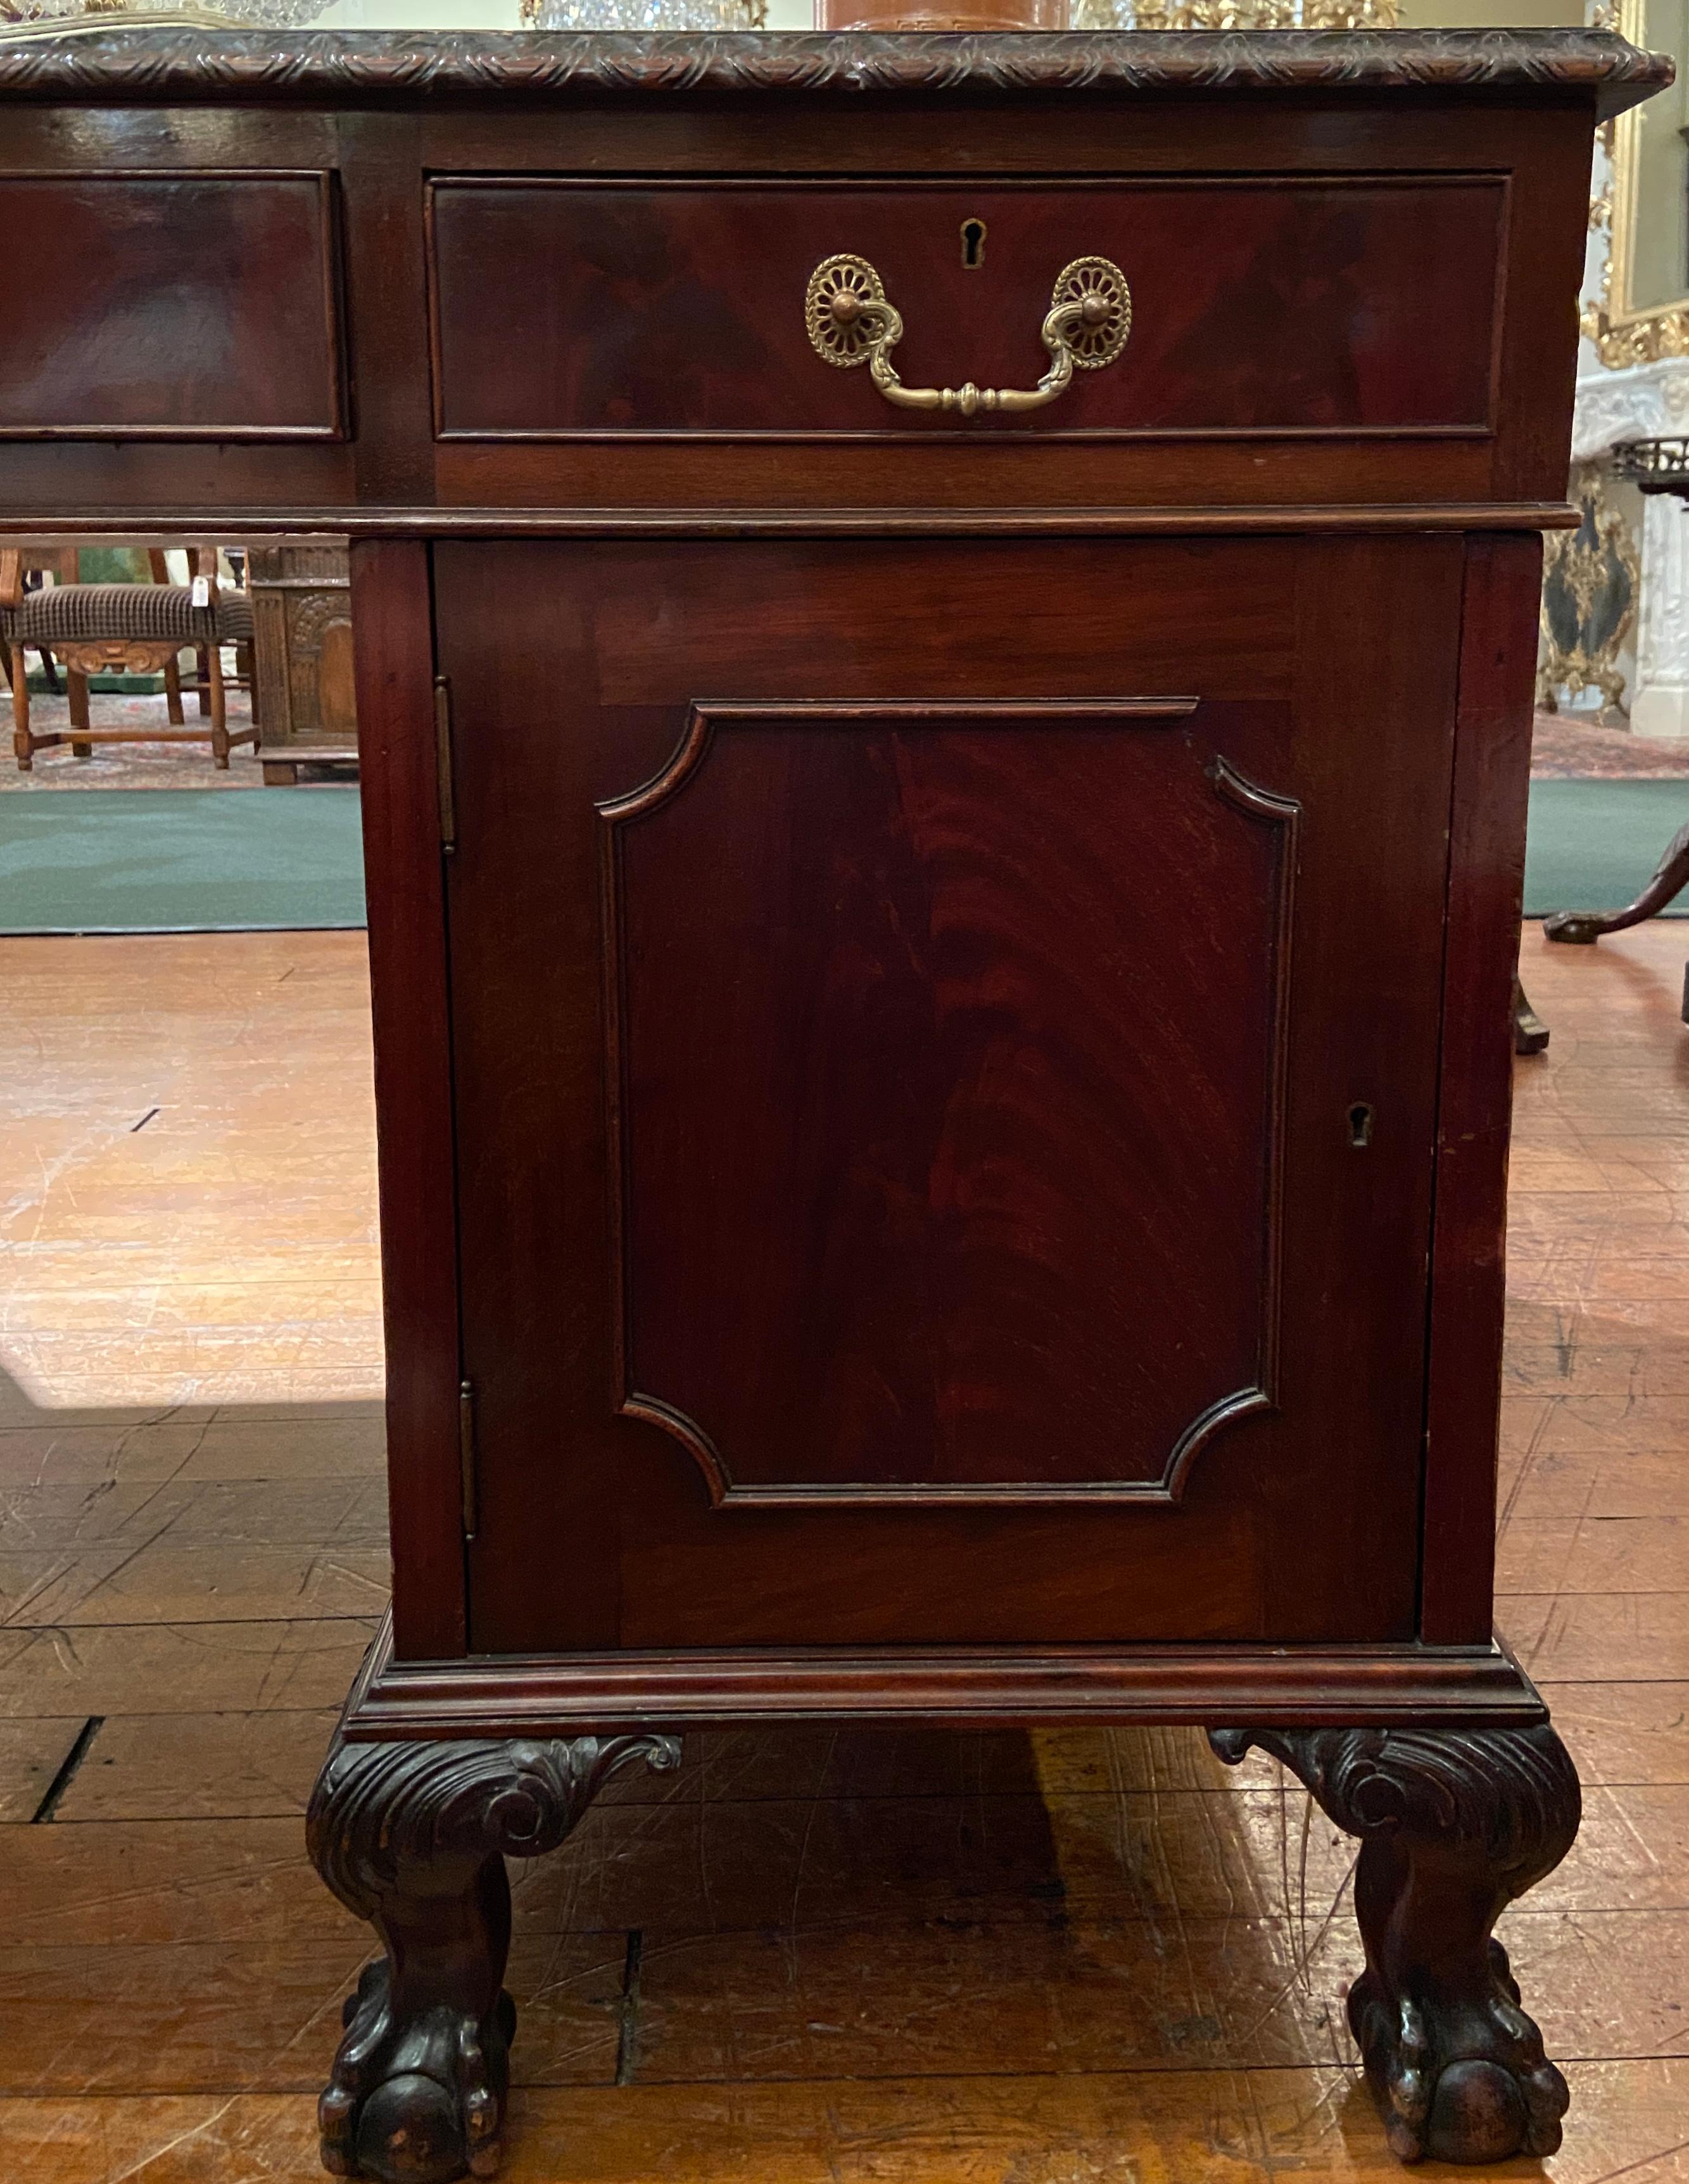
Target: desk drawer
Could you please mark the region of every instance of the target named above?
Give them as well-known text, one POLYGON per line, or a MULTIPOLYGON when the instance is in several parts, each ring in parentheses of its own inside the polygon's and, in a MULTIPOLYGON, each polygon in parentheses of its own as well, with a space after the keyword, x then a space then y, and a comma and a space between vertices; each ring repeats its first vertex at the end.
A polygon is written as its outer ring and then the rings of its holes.
POLYGON ((332 176, 329 171, 265 171, 0 174, 0 228, 14 237, 27 268, 0 329, 0 439, 340 440, 345 432, 332 176))
POLYGON ((431 187, 430 218, 436 432, 448 439, 636 435, 827 437, 969 432, 1119 435, 1487 433, 1492 424, 1505 183, 1497 176, 1421 176, 1021 184, 664 183, 440 178, 431 187), (1131 334, 1114 362, 1078 371, 1054 399, 1025 412, 943 413, 893 406, 865 370, 833 369, 812 345, 805 319, 806 287, 820 262, 841 254, 867 262, 903 321, 892 361, 906 387, 1032 389, 1052 360, 1040 334, 1058 276, 1075 259, 1112 260, 1130 288, 1131 334))

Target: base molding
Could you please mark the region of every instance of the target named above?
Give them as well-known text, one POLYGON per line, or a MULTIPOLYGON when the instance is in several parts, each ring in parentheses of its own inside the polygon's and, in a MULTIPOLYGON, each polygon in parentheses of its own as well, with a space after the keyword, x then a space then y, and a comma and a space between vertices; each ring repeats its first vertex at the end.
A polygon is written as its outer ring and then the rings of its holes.
POLYGON ((384 1622, 349 1696, 342 1735, 351 1741, 562 1736, 778 1724, 994 1726, 1132 1724, 1314 1728, 1441 1723, 1526 1727, 1545 1721, 1547 1713, 1528 1677, 1503 1647, 1199 1646, 736 1649, 506 1656, 414 1662, 394 1658, 391 1620, 384 1622))

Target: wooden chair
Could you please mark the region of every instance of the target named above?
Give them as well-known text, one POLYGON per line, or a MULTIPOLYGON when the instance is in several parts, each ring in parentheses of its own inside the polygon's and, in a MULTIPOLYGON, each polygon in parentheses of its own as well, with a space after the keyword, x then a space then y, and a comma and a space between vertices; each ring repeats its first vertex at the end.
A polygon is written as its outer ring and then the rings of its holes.
POLYGON ((198 740, 205 732, 186 727, 183 687, 194 688, 202 716, 209 715, 209 738, 215 765, 226 770, 231 749, 258 739, 257 704, 251 666, 252 617, 246 595, 218 586, 214 549, 191 549, 191 566, 208 582, 209 598, 203 607, 194 604, 192 587, 170 584, 163 549, 148 549, 153 582, 84 584, 80 580, 76 551, 21 549, 0 550, 0 631, 12 692, 14 753, 20 771, 31 771, 35 751, 69 742, 76 758, 89 757, 96 742, 198 740), (88 676, 109 668, 164 674, 168 726, 94 729, 89 713, 88 676), (69 728, 39 734, 31 727, 25 649, 61 660, 67 673, 69 728), (231 734, 226 719, 226 691, 231 683, 253 689, 253 723, 231 734), (60 581, 31 592, 24 588, 29 569, 49 570, 60 581), (236 674, 225 676, 219 648, 228 643, 236 647, 236 674), (184 679, 178 655, 191 649, 197 655, 197 672, 184 679))

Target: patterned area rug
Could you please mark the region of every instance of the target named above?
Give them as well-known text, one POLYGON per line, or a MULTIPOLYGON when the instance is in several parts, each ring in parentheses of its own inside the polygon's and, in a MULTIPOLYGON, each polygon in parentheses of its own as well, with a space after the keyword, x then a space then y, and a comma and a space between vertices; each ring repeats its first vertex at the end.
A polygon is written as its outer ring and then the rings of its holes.
MULTIPOLYGON (((0 744, 0 790, 102 790, 258 788, 264 785, 259 759, 249 744, 233 750, 227 771, 218 771, 212 760, 207 719, 204 741, 180 744, 145 743, 96 744, 90 758, 79 760, 66 745, 36 754, 32 773, 19 772, 7 744, 0 744)), ((132 721, 137 727, 168 725, 167 704, 164 695, 129 697, 97 694, 91 699, 91 724, 97 729, 117 728, 132 721)), ((33 693, 31 707, 32 726, 40 733, 62 732, 69 726, 65 697, 33 693)), ((231 733, 250 725, 250 705, 246 692, 230 691, 226 710, 231 733)), ((300 779, 350 780, 352 768, 303 768, 300 779)), ((193 730, 202 725, 192 693, 185 699, 186 727, 193 730)))
MULTIPOLYGON (((0 790, 42 788, 168 789, 254 788, 263 786, 258 757, 248 745, 234 751, 227 772, 217 771, 210 758, 208 739, 203 744, 117 744, 96 745, 92 758, 80 761, 64 747, 36 755, 33 774, 21 774, 0 749, 0 790)), ((1537 714, 1535 720, 1531 775, 1536 779, 1689 778, 1689 743, 1648 739, 1575 716, 1537 714)), ((91 716, 97 727, 166 723, 164 697, 95 696, 91 716)), ((32 719, 42 731, 68 727, 66 700, 49 694, 32 698, 32 719)), ((249 722, 249 701, 244 692, 230 692, 227 710, 231 727, 249 722)), ((192 697, 187 699, 187 726, 198 723, 192 697)))
POLYGON ((1606 727, 1577 716, 1539 714, 1535 716, 1531 771, 1533 779, 1661 779, 1689 777, 1689 742, 1637 737, 1625 728, 1606 727))

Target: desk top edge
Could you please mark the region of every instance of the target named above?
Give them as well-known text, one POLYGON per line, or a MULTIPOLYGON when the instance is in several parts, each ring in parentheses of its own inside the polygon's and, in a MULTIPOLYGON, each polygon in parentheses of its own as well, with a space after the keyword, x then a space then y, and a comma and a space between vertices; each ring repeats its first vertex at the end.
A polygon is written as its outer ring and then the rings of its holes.
POLYGON ((1673 63, 1608 32, 1587 30, 1370 32, 1087 32, 1053 34, 396 32, 255 31, 188 20, 114 29, 103 16, 69 29, 0 35, 0 100, 84 103, 421 104, 469 99, 567 103, 619 97, 749 95, 963 97, 1175 94, 1407 94, 1443 98, 1593 95, 1603 118, 1622 110, 1673 81, 1673 63))

